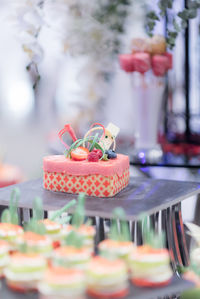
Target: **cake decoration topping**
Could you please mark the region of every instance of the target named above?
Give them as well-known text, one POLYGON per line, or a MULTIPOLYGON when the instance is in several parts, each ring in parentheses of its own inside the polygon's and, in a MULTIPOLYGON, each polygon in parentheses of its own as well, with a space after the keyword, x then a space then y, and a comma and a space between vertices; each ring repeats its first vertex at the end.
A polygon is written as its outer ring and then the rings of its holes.
POLYGON ((70 147, 64 142, 62 138, 63 134, 65 134, 67 131, 71 137, 74 143, 77 139, 77 138, 74 131, 71 126, 70 124, 66 124, 62 130, 60 131, 59 131, 58 135, 61 141, 67 149, 68 148, 70 147))
POLYGON ((107 160, 116 158, 117 156, 115 152, 116 144, 115 140, 120 130, 118 127, 111 123, 108 124, 106 129, 102 124, 98 123, 94 123, 90 128, 83 138, 77 139, 75 134, 73 130, 69 124, 65 125, 64 129, 61 130, 58 134, 61 141, 65 146, 66 148, 65 152, 65 156, 75 161, 83 161, 88 159, 89 162, 97 162, 100 160, 108 161, 107 160), (63 141, 62 137, 65 132, 68 132, 72 138, 73 142, 70 147, 63 141), (95 135, 89 135, 93 132, 98 130, 103 131, 103 134, 96 133, 95 135), (113 150, 110 150, 111 146, 113 146, 113 150))

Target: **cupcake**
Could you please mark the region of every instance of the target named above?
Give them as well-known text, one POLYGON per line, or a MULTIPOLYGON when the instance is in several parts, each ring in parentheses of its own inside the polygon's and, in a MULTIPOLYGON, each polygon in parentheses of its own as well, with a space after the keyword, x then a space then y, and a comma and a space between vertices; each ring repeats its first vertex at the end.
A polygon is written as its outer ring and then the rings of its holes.
POLYGON ((55 266, 59 266, 81 270, 86 270, 88 266, 89 262, 91 258, 91 254, 89 250, 86 247, 78 248, 74 246, 64 246, 58 248, 54 250, 52 257, 52 265, 55 266))
POLYGON ((38 287, 41 299, 73 299, 84 299, 85 297, 85 279, 84 275, 81 271, 73 269, 66 269, 62 267, 52 267, 54 268, 49 268, 46 272, 44 278, 41 282, 38 287))
POLYGON ((128 278, 126 266, 124 262, 120 259, 110 260, 100 256, 95 256, 91 261, 88 268, 87 273, 87 289, 88 295, 94 298, 107 298, 105 299, 114 298, 121 298, 125 297, 128 293, 128 278))
POLYGON ((133 243, 130 241, 123 241, 108 239, 106 239, 99 243, 98 248, 100 255, 112 258, 118 258, 122 259, 127 262, 128 260, 129 255, 132 251, 134 247, 133 243))
POLYGON ((8 242, 10 246, 10 249, 11 251, 16 249, 16 242, 19 237, 23 236, 24 231, 23 231, 22 227, 21 227, 18 225, 10 223, 0 223, 0 240, 4 240, 8 242))
MULTIPOLYGON (((81 246, 89 249, 92 254, 94 251, 94 239, 96 232, 95 228, 88 222, 84 223, 85 217, 85 206, 84 208, 85 202, 85 196, 83 193, 79 194, 78 202, 74 213, 72 217, 72 225, 67 225, 67 226, 63 228, 63 239, 62 244, 66 244, 66 240, 70 234, 72 237, 72 239, 79 239, 82 245, 81 246), (71 233, 73 232, 74 234, 71 233)), ((66 245, 72 245, 70 244, 72 243, 68 244, 66 245)))
POLYGON ((62 245, 65 241, 65 237, 69 235, 70 232, 75 231, 81 237, 82 237, 83 246, 87 248, 92 254, 94 250, 94 240, 96 233, 96 231, 94 227, 90 225, 84 224, 83 224, 78 227, 78 228, 72 225, 68 225, 65 227, 64 227, 62 232, 63 236, 63 240, 62 245))
POLYGON ((42 279, 47 265, 46 259, 40 255, 36 254, 22 253, 14 253, 10 258, 10 262, 8 266, 5 270, 4 272, 5 274, 6 282, 9 288, 13 289, 14 291, 23 292, 37 290, 37 286, 38 282, 42 279))
POLYGON ((164 286, 169 284, 173 275, 172 270, 170 266, 170 258, 169 253, 167 249, 159 248, 154 248, 148 245, 144 245, 138 247, 133 250, 129 257, 129 265, 131 273, 131 280, 136 286, 143 287, 157 287, 164 286))
POLYGON ((133 242, 129 241, 131 240, 130 233, 126 219, 126 217, 125 213, 123 209, 118 207, 113 210, 113 218, 109 234, 109 239, 103 240, 103 241, 99 243, 98 248, 100 255, 104 256, 111 259, 113 258, 114 259, 118 258, 122 259, 126 262, 128 261, 128 257, 131 251, 133 250, 134 246, 133 242))
POLYGON ((3 272, 5 267, 8 265, 9 261, 9 251, 10 247, 8 243, 6 241, 2 240, 0 240, 0 278, 3 277, 3 272))
POLYGON ((18 238, 17 243, 18 248, 25 247, 27 253, 35 253, 40 254, 48 258, 51 254, 53 249, 51 239, 44 235, 42 235, 29 231, 28 231, 18 238))
POLYGON ((45 235, 46 235, 51 239, 53 243, 53 247, 55 248, 59 246, 62 234, 62 225, 58 223, 47 218, 45 219, 40 221, 40 223, 42 223, 45 227, 45 231, 46 229, 45 235))

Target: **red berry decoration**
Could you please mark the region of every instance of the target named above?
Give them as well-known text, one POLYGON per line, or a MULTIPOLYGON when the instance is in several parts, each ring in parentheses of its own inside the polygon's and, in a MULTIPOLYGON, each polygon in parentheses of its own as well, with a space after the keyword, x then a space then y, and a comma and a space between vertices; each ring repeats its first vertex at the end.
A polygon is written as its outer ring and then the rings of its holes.
POLYGON ((94 148, 92 152, 94 152, 98 154, 99 158, 100 160, 103 154, 101 150, 99 149, 94 148))
POLYGON ((91 162, 98 162, 99 160, 99 156, 97 152, 93 151, 89 153, 88 156, 88 161, 91 162))

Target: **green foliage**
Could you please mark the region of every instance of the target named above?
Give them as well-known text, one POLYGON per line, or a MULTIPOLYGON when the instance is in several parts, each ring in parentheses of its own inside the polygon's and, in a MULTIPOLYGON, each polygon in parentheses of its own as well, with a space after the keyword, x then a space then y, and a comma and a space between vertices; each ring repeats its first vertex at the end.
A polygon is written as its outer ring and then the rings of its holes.
POLYGON ((159 11, 158 15, 155 11, 152 10, 147 13, 147 20, 146 25, 147 31, 150 36, 152 36, 156 22, 161 21, 165 18, 165 17, 169 10, 172 16, 173 15, 172 21, 170 24, 170 20, 168 20, 167 37, 167 43, 170 48, 172 48, 175 46, 175 42, 178 35, 178 34, 186 28, 189 20, 196 18, 198 14, 198 10, 200 7, 200 0, 189 0, 188 3, 188 7, 180 11, 175 11, 174 7, 173 6, 173 0, 158 0, 157 4, 158 4, 159 11))
POLYGON ((18 188, 14 188, 11 193, 9 207, 2 212, 1 218, 1 222, 7 223, 18 224, 19 224, 18 212, 17 209, 20 196, 20 190, 18 188))
POLYGON ((130 235, 130 233, 127 221, 126 222, 126 217, 125 213, 123 209, 119 207, 118 207, 113 210, 113 217, 111 225, 110 233, 109 235, 110 239, 120 241, 129 241, 131 240, 130 235))
POLYGON ((120 46, 121 42, 120 37, 121 39, 121 35, 124 31, 126 18, 128 15, 128 10, 131 3, 131 0, 114 0, 110 1, 101 1, 99 4, 100 8, 99 9, 94 17, 96 20, 102 24, 104 24, 110 28, 113 32, 116 32, 116 39, 114 43, 114 52, 117 53, 120 51, 120 46))

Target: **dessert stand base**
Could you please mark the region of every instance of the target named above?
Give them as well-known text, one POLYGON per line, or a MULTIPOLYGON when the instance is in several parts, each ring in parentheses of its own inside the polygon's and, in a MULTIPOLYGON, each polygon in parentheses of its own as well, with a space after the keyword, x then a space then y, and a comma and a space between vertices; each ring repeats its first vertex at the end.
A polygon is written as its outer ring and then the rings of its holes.
MULTIPOLYGON (((124 298, 125 299, 150 299, 154 298, 155 299, 160 298, 158 299, 165 298, 175 298, 180 295, 183 291, 194 288, 194 283, 190 282, 178 277, 179 276, 174 276, 171 282, 168 286, 157 288, 143 288, 134 286, 130 283, 130 290, 129 295, 124 298)), ((8 289, 4 281, 2 281, 1 292, 1 298, 12 299, 38 299, 40 298, 38 294, 37 293, 33 293, 21 294, 11 291, 13 290, 8 289)), ((91 297, 87 296, 86 295, 85 299, 91 299, 91 297)))

